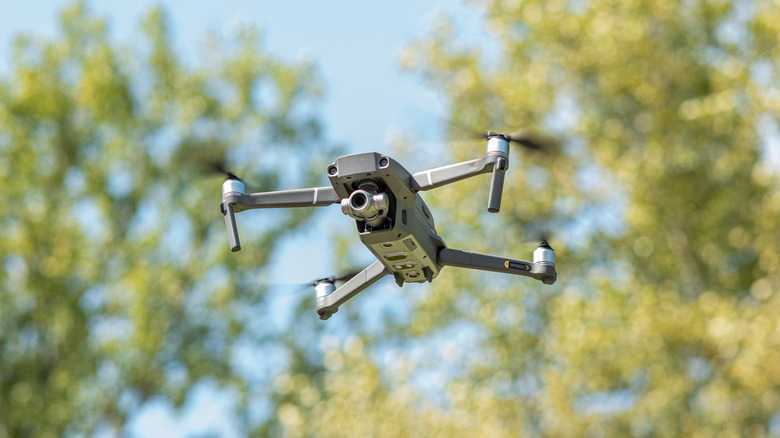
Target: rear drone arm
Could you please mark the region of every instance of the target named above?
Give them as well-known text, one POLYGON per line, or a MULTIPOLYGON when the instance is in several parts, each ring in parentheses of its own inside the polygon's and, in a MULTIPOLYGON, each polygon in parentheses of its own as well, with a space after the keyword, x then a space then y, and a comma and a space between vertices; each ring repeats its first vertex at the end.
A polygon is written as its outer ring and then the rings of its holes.
POLYGON ((545 284, 554 284, 557 278, 554 261, 554 251, 544 242, 534 253, 534 262, 469 252, 446 248, 442 248, 437 255, 437 263, 441 266, 450 266, 519 275, 530 277, 541 281, 545 284))
POLYGON ((326 320, 330 318, 332 314, 337 312, 340 305, 341 305, 366 288, 370 286, 389 273, 389 272, 382 262, 376 261, 337 289, 336 290, 333 281, 327 279, 315 284, 317 292, 316 307, 317 312, 321 320, 326 320))
POLYGON ((509 143, 506 137, 499 135, 488 137, 486 156, 482 158, 418 172, 411 176, 411 188, 415 191, 422 191, 429 190, 475 176, 492 172, 492 177, 488 203, 488 212, 497 213, 500 209, 501 198, 505 173, 509 166, 509 143))
POLYGON ((323 187, 287 190, 260 193, 244 194, 245 186, 241 180, 230 178, 223 185, 223 201, 220 207, 225 218, 231 251, 235 252, 240 250, 240 243, 234 214, 245 210, 261 208, 280 208, 325 206, 340 202, 340 199, 332 187, 323 187))

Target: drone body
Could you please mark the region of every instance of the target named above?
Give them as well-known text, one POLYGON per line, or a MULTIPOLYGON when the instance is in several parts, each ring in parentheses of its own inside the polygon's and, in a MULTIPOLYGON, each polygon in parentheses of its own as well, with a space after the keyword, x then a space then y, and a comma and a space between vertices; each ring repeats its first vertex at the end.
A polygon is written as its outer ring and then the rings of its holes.
POLYGON ((513 138, 503 134, 488 133, 487 151, 484 158, 464 162, 411 174, 394 159, 378 153, 363 153, 340 157, 326 168, 332 186, 251 194, 244 194, 244 184, 232 174, 223 185, 223 199, 221 210, 225 217, 231 250, 237 251, 241 248, 233 214, 247 209, 322 206, 340 203, 343 213, 355 219, 358 233, 362 242, 378 260, 336 290, 333 276, 313 282, 316 292, 316 309, 321 319, 328 319, 346 301, 387 274, 393 275, 399 287, 406 282, 431 282, 445 265, 529 276, 552 285, 557 277, 554 264, 554 252, 545 241, 534 252, 533 262, 466 252, 448 248, 436 232, 432 214, 418 192, 428 190, 480 174, 493 172, 488 211, 499 212, 504 173, 508 168, 509 141, 513 138))
POLYGON ((411 174, 393 159, 376 153, 362 153, 338 158, 328 169, 329 178, 337 194, 341 199, 342 211, 355 219, 358 233, 362 242, 400 283, 430 281, 438 275, 440 268, 435 261, 439 249, 445 247, 443 240, 436 234, 433 217, 424 201, 409 185, 411 174))

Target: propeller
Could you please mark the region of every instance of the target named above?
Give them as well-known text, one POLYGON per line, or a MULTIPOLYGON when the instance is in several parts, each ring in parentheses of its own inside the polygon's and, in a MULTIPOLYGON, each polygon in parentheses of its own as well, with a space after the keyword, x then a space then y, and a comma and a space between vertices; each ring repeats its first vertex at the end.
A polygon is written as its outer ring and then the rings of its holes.
POLYGON ((254 178, 249 182, 248 182, 238 176, 227 167, 222 161, 212 160, 204 161, 201 162, 204 172, 213 175, 221 175, 227 180, 236 180, 245 184, 245 192, 249 193, 257 191, 264 191, 268 184, 261 184, 254 178))
POLYGON ((472 126, 465 126, 452 122, 446 123, 451 134, 446 136, 452 139, 456 139, 459 137, 465 140, 486 140, 492 137, 502 137, 511 143, 514 143, 524 148, 532 151, 549 152, 555 145, 553 141, 544 136, 529 135, 527 130, 518 130, 508 133, 493 131, 489 131, 485 132, 472 126))
POLYGON ((205 160, 200 163, 204 173, 214 175, 219 175, 223 177, 227 180, 236 180, 245 184, 246 193, 261 192, 272 190, 277 186, 277 176, 271 173, 266 173, 262 175, 256 175, 246 179, 240 177, 221 161, 215 160, 205 160))
POLYGON ((363 270, 356 270, 349 272, 339 276, 331 276, 323 278, 318 279, 305 284, 312 287, 313 286, 322 281, 340 282, 344 282, 348 281, 355 276, 359 274, 363 270))
POLYGON ((310 290, 317 284, 324 281, 334 282, 332 283, 340 282, 344 282, 348 281, 361 272, 363 270, 354 270, 338 276, 333 275, 304 283, 265 283, 265 288, 278 290, 281 289, 291 291, 286 293, 297 294, 310 290))
POLYGON ((479 133, 477 138, 488 139, 492 137, 503 137, 509 142, 518 144, 530 150, 544 150, 545 148, 541 143, 531 137, 525 136, 519 131, 509 134, 500 133, 492 131, 488 131, 487 133, 479 133))
POLYGON ((525 227, 524 232, 523 241, 530 242, 541 242, 545 244, 552 240, 552 234, 549 224, 545 225, 533 224, 529 224, 525 227))
POLYGON ((298 290, 304 290, 308 288, 313 287, 318 283, 323 281, 338 282, 344 282, 348 281, 361 272, 363 270, 353 270, 338 276, 334 275, 330 276, 316 279, 315 280, 303 283, 279 283, 267 284, 268 287, 277 287, 281 286, 288 287, 292 287, 298 290))
POLYGON ((229 179, 234 179, 243 182, 245 182, 234 173, 228 170, 223 162, 217 161, 209 161, 204 163, 206 169, 209 173, 216 174, 220 174, 225 176, 229 179))

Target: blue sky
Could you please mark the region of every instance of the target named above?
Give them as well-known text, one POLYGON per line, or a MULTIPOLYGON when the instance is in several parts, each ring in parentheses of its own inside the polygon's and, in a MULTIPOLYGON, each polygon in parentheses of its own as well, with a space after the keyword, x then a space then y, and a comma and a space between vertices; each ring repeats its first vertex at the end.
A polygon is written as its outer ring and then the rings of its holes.
MULTIPOLYGON (((404 134, 418 139, 429 147, 440 142, 440 124, 445 118, 445 109, 438 96, 424 88, 420 77, 398 70, 398 55, 408 41, 426 34, 439 14, 451 13, 467 41, 484 41, 478 13, 458 3, 441 0, 406 0, 391 2, 368 2, 352 0, 339 2, 222 0, 218 2, 173 0, 161 1, 136 0, 119 2, 93 1, 88 3, 91 9, 108 18, 112 37, 119 43, 131 42, 143 12, 156 3, 161 3, 170 15, 175 46, 187 60, 196 61, 200 42, 206 30, 216 30, 225 38, 231 38, 240 26, 254 25, 263 31, 267 50, 290 61, 313 59, 317 64, 326 88, 326 99, 322 108, 322 117, 329 140, 345 144, 349 153, 369 151, 391 152, 392 139, 404 134)), ((130 434, 134 436, 156 436, 175 437, 211 431, 223 436, 237 436, 238 432, 226 420, 231 397, 206 384, 193 389, 191 401, 180 415, 176 415, 167 403, 160 401, 151 402, 130 423, 130 434)), ((20 2, 0 1, 0 74, 8 72, 11 38, 20 32, 49 38, 55 35, 59 12, 71 2, 62 0, 27 0, 20 2)), ((321 226, 295 237, 282 246, 277 259, 277 266, 291 265, 284 260, 300 260, 313 252, 326 254, 328 250, 321 226)), ((332 261, 323 258, 296 269, 295 280, 302 282, 332 274, 332 261)), ((323 223, 352 226, 337 209, 320 214, 323 223)), ((289 280, 292 274, 279 267, 275 281, 289 280)), ((412 171, 421 169, 412 163, 407 166, 412 171)))
MULTIPOLYGON (((442 106, 436 96, 422 87, 419 78, 409 73, 401 73, 397 66, 398 53, 408 40, 425 34, 437 14, 447 10, 465 22, 473 22, 477 15, 457 3, 439 0, 400 1, 384 4, 351 0, 338 2, 223 0, 219 2, 170 0, 161 2, 170 14, 177 48, 189 58, 196 59, 198 45, 206 29, 215 29, 226 37, 233 36, 237 27, 250 23, 263 30, 267 47, 274 53, 291 60, 315 59, 328 89, 324 114, 329 136, 335 140, 347 142, 355 151, 376 149, 385 145, 388 135, 413 130, 425 136, 436 135, 431 126, 441 119, 442 106)), ((51 36, 55 31, 58 12, 70 2, 62 0, 28 0, 14 3, 4 0, 0 12, 0 68, 7 69, 10 37, 19 32, 51 36)), ((118 41, 127 42, 135 34, 141 13, 157 2, 144 0, 117 2, 90 2, 90 8, 110 17, 111 32, 118 41)))
MULTIPOLYGON (((346 145, 348 153, 372 151, 392 153, 390 144, 399 137, 417 139, 424 148, 413 153, 418 163, 405 163, 411 172, 428 166, 447 164, 447 157, 438 157, 431 151, 441 144, 441 122, 446 119, 444 106, 437 95, 423 87, 421 78, 398 68, 398 54, 411 39, 424 36, 439 15, 446 13, 452 16, 466 41, 487 41, 478 13, 460 3, 441 0, 404 0, 385 4, 359 1, 322 2, 298 0, 274 1, 224 0, 219 2, 172 0, 162 1, 136 0, 116 2, 87 2, 91 9, 108 18, 111 35, 117 42, 126 44, 132 41, 143 13, 155 4, 162 4, 169 14, 175 46, 184 59, 196 63, 199 46, 206 31, 217 30, 224 38, 232 38, 240 26, 251 25, 261 29, 267 50, 290 61, 311 59, 315 61, 326 89, 326 98, 321 108, 327 139, 346 145)), ((71 2, 64 0, 27 0, 23 2, 0 1, 0 73, 8 71, 12 36, 21 33, 50 37, 55 34, 60 11, 71 2)), ((306 279, 329 275, 330 264, 312 263, 300 275, 306 279)), ((301 259, 301 245, 286 246, 285 258, 301 259)), ((317 212, 328 217, 327 221, 344 221, 339 212, 317 212)), ((310 242, 312 236, 300 236, 310 242)))

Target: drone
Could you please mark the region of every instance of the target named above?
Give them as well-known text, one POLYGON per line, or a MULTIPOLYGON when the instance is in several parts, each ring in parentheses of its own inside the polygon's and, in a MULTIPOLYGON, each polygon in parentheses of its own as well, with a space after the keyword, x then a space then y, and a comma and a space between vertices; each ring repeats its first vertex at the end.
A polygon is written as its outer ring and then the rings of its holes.
POLYGON ((500 133, 490 132, 481 136, 487 140, 485 157, 410 174, 400 163, 385 155, 371 151, 339 157, 325 169, 331 186, 245 194, 244 182, 232 173, 225 172, 228 176, 222 187, 222 201, 220 208, 226 223, 230 250, 237 253, 241 248, 235 214, 249 209, 315 207, 339 204, 343 213, 354 219, 360 240, 378 260, 351 278, 328 277, 313 281, 316 312, 321 320, 327 320, 347 301, 386 275, 392 275, 400 288, 405 283, 432 282, 445 266, 450 266, 531 277, 549 285, 556 283, 555 252, 544 239, 532 253, 532 262, 504 257, 470 252, 449 248, 436 232, 432 214, 419 193, 482 174, 492 173, 487 210, 492 213, 499 213, 505 176, 509 166, 509 147, 511 141, 536 150, 540 147, 531 140, 500 133), (336 289, 335 282, 348 280, 336 289))

